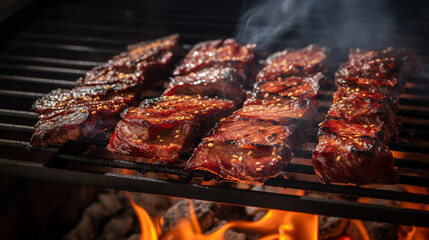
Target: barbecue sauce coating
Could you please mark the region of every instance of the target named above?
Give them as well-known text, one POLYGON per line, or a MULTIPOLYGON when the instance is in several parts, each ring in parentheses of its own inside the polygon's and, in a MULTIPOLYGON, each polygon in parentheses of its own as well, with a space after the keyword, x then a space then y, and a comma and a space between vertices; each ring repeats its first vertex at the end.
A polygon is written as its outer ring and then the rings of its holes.
POLYGON ((338 183, 362 185, 370 183, 374 183, 390 184, 396 182, 398 178, 394 165, 394 160, 388 146, 380 138, 383 134, 382 125, 372 125, 348 123, 343 120, 327 120, 321 126, 319 133, 319 143, 313 153, 313 161, 317 177, 324 183, 338 183))
POLYGON ((318 95, 321 82, 323 81, 325 77, 322 73, 317 73, 307 77, 291 76, 293 77, 279 77, 274 81, 262 81, 255 84, 254 89, 257 93, 264 95, 268 93, 269 94, 275 94, 286 97, 314 98, 318 95))
POLYGON ((228 39, 224 41, 218 40, 212 40, 198 43, 191 49, 179 66, 177 66, 173 73, 175 75, 184 75, 217 65, 225 65, 223 66, 232 65, 236 69, 242 69, 245 73, 248 82, 253 82, 257 70, 257 66, 253 50, 250 46, 241 46, 236 43, 234 39, 228 39))
POLYGON ((277 174, 286 166, 292 157, 292 153, 288 144, 294 144, 297 136, 293 135, 297 127, 292 125, 287 127, 280 125, 275 122, 262 120, 249 120, 247 119, 237 120, 229 118, 227 120, 219 122, 212 132, 208 137, 204 138, 195 151, 192 157, 186 166, 186 169, 199 170, 207 170, 221 176, 226 179, 243 182, 260 183, 277 174))
POLYGON ((141 98, 143 87, 148 86, 155 81, 171 67, 178 54, 178 35, 173 35, 150 42, 140 43, 131 47, 129 51, 120 54, 114 57, 107 63, 94 68, 83 77, 77 80, 77 86, 70 90, 56 89, 34 103, 33 110, 40 114, 38 122, 36 126, 30 143, 34 146, 58 145, 70 140, 76 140, 87 137, 88 138, 99 137, 104 139, 110 135, 108 131, 112 129, 119 120, 119 114, 126 108, 137 103, 141 98))
POLYGON ((164 92, 163 96, 178 95, 195 95, 199 94, 205 96, 213 97, 218 96, 224 98, 231 99, 239 103, 243 102, 245 96, 246 77, 244 71, 240 68, 235 68, 232 66, 215 65, 215 66, 185 75, 172 78, 167 88, 164 92))
POLYGON ((130 104, 134 103, 137 96, 133 93, 122 93, 109 96, 102 99, 97 96, 76 94, 74 91, 58 89, 49 94, 36 102, 36 105, 41 105, 40 110, 41 115, 39 120, 35 126, 35 131, 31 141, 34 146, 41 146, 61 144, 69 140, 77 140, 83 137, 94 137, 98 134, 98 137, 106 138, 110 136, 104 132, 115 125, 122 110, 130 104), (56 111, 47 111, 48 106, 56 111))
POLYGON ((267 64, 259 76, 268 77, 255 84, 242 108, 236 111, 232 115, 218 123, 212 132, 201 142, 188 162, 185 169, 190 170, 204 170, 212 172, 226 179, 236 181, 253 184, 260 184, 272 177, 278 175, 291 160, 293 155, 292 151, 301 147, 305 136, 303 130, 309 126, 317 110, 317 100, 313 98, 318 94, 320 81, 325 78, 322 73, 315 73, 320 69, 324 71, 324 67, 317 63, 323 64, 326 49, 312 46, 300 51, 291 50, 274 55, 267 60, 267 64), (289 67, 302 70, 300 66, 306 65, 300 73, 315 72, 313 76, 290 76, 289 67))
POLYGON ((334 102, 328 111, 327 118, 321 125, 319 132, 319 142, 313 154, 313 161, 316 173, 320 181, 326 183, 353 184, 360 185, 381 183, 386 184, 393 184, 397 182, 398 176, 394 167, 394 161, 391 153, 387 145, 389 141, 399 133, 402 121, 395 115, 398 107, 398 97, 404 86, 406 78, 417 70, 414 54, 407 51, 395 51, 391 48, 380 51, 367 51, 355 50, 350 52, 349 61, 341 66, 336 74, 336 83, 339 88, 333 97, 334 102))
POLYGON ((122 114, 122 119, 118 124, 111 138, 107 149, 114 153, 158 159, 168 164, 174 163, 178 158, 181 153, 191 150, 196 140, 200 138, 209 131, 216 122, 220 119, 227 116, 233 112, 235 105, 233 101, 220 99, 213 99, 205 97, 183 96, 165 96, 158 99, 146 100, 138 108, 130 108, 122 114))
POLYGON ((275 53, 269 57, 266 61, 265 65, 262 70, 258 73, 256 79, 258 81, 277 80, 278 77, 303 76, 308 76, 315 73, 320 72, 326 72, 325 67, 326 63, 327 48, 311 45, 303 49, 297 50, 290 49, 275 53))
POLYGON ((406 80, 406 78, 417 71, 417 65, 414 53, 406 50, 397 51, 390 48, 380 51, 352 50, 349 54, 349 61, 341 66, 335 75, 337 87, 348 88, 352 89, 359 88, 362 90, 367 90, 381 93, 387 96, 390 96, 397 101, 400 92, 404 91, 406 80))

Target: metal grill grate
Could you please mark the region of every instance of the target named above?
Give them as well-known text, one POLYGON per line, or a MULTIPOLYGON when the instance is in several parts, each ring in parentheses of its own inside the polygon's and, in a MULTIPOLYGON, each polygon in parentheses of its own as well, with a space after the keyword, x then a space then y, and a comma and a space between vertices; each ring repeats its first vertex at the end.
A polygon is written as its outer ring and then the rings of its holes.
MULTIPOLYGON (((183 37, 184 48, 188 49, 195 43, 202 40, 232 37, 242 7, 240 2, 216 1, 211 2, 191 0, 178 3, 172 0, 142 2, 137 0, 117 1, 64 1, 46 8, 34 21, 29 21, 4 47, 0 59, 0 172, 26 177, 83 184, 163 195, 198 199, 343 217, 429 227, 429 212, 342 200, 325 199, 265 191, 249 190, 249 186, 215 181, 215 185, 204 185, 202 180, 220 180, 208 172, 186 172, 180 167, 168 167, 131 158, 109 155, 104 149, 106 143, 89 141, 70 142, 61 147, 31 148, 28 143, 38 116, 29 110, 35 100, 54 88, 71 88, 77 78, 90 69, 123 50, 127 44, 150 39, 177 32, 183 37), (125 174, 117 169, 135 170, 143 174, 136 176, 125 174), (93 151, 88 155, 83 153, 89 149, 93 151)), ((424 13, 428 6, 412 6, 405 2, 394 2, 398 36, 390 43, 394 46, 414 48, 422 63, 421 76, 411 79, 407 84, 406 93, 402 94, 398 114, 404 120, 403 129, 398 138, 390 146, 396 158, 395 163, 400 173, 399 185, 429 187, 429 98, 426 93, 429 88, 428 68, 429 50, 425 44, 429 33, 427 26, 428 18, 424 13)), ((317 142, 315 125, 310 131, 307 148, 296 153, 293 161, 284 171, 285 178, 269 179, 264 185, 273 189, 290 188, 346 196, 350 199, 364 197, 425 204, 429 204, 429 195, 411 193, 401 190, 385 190, 374 187, 360 187, 327 185, 317 182, 311 162, 311 152, 317 142)), ((317 38, 317 42, 313 42, 311 36, 323 30, 316 25, 304 23, 301 32, 288 34, 276 42, 277 48, 302 47, 310 43, 317 43, 330 46, 342 56, 346 55, 344 49, 335 49, 330 38, 317 38)), ((321 121, 332 100, 333 86, 322 91, 317 122, 321 121)), ((311 15, 309 22, 319 19, 329 18, 330 11, 311 15)), ((365 14, 379 14, 374 11, 365 14)), ((261 53, 263 58, 268 53, 261 53)), ((339 61, 346 59, 339 57, 339 61)))

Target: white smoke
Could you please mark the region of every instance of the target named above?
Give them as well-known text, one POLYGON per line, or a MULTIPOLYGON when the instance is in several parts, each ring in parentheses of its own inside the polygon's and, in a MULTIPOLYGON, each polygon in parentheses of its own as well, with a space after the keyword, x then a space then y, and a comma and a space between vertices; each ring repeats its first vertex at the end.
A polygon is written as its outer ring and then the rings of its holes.
POLYGON ((307 15, 312 2, 308 1, 286 0, 278 1, 280 0, 267 0, 253 6, 242 15, 239 21, 238 27, 236 31, 236 38, 239 42, 246 43, 257 44, 257 47, 262 49, 266 47, 280 35, 293 29, 297 23, 301 22, 307 15))
POLYGON ((304 46, 312 43, 346 48, 355 47, 383 48, 391 45, 394 28, 394 19, 391 7, 389 1, 385 0, 374 1, 364 0, 348 0, 344 1, 326 0, 322 1, 298 0, 268 0, 257 2, 248 6, 244 5, 242 14, 235 32, 235 37, 241 44, 257 44, 257 49, 267 49, 280 38, 289 40, 286 35, 290 33, 291 38, 296 42, 300 42, 304 46))

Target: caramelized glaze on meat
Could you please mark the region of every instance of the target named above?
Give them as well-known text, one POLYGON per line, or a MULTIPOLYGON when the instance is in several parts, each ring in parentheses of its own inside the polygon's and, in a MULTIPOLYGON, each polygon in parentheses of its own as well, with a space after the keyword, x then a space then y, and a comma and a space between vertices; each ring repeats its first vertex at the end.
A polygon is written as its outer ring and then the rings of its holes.
POLYGON ((380 136, 384 136, 382 125, 372 125, 348 123, 343 120, 327 120, 321 126, 319 133, 319 143, 313 153, 313 162, 318 179, 325 183, 337 183, 361 185, 371 183, 379 183, 390 184, 397 181, 398 176, 394 167, 394 161, 391 153, 388 147, 383 141, 380 136))
POLYGON ((44 146, 61 144, 69 140, 77 140, 84 137, 90 138, 97 135, 104 138, 110 136, 104 132, 113 127, 119 119, 118 118, 121 111, 129 105, 135 102, 137 95, 130 92, 101 97, 88 94, 84 94, 71 90, 65 90, 59 89, 53 91, 37 101, 34 106, 37 112, 41 114, 39 118, 40 120, 36 123, 34 133, 31 140, 32 145, 37 146, 44 146))
POLYGON ((257 70, 253 49, 247 46, 241 46, 236 43, 234 39, 228 39, 223 42, 220 40, 214 40, 198 43, 191 49, 179 66, 177 66, 173 73, 175 75, 186 75, 192 72, 195 72, 205 68, 211 67, 215 65, 233 65, 236 69, 241 68, 245 71, 248 81, 251 81, 257 70))
POLYGON ((164 75, 178 55, 178 35, 173 35, 150 42, 145 42, 132 46, 130 50, 115 57, 107 63, 90 70, 85 76, 77 80, 77 86, 71 90, 56 89, 34 103, 33 110, 40 114, 39 121, 35 126, 31 144, 35 146, 44 146, 52 144, 61 144, 69 140, 76 140, 81 138, 99 136, 104 138, 110 134, 105 133, 113 128, 119 119, 120 112, 127 107, 134 104, 141 98, 143 87, 158 80, 155 76, 164 75))
POLYGON ((292 151, 301 148, 304 141, 304 130, 309 126, 316 112, 318 104, 316 98, 321 82, 325 78, 323 74, 318 72, 326 70, 324 65, 326 49, 310 46, 302 50, 290 50, 275 54, 268 59, 264 68, 258 75, 259 82, 255 84, 252 92, 250 92, 242 108, 236 111, 232 115, 218 123, 216 127, 199 145, 186 165, 186 169, 193 170, 206 170, 214 173, 226 179, 253 184, 259 184, 280 173, 293 157, 292 151))
POLYGON ((228 119, 224 121, 219 122, 213 132, 201 142, 191 158, 186 165, 186 169, 193 170, 201 169, 210 171, 220 175, 226 179, 250 183, 260 183, 277 174, 286 166, 292 157, 288 144, 295 144, 294 138, 295 126, 285 127, 274 122, 261 120, 234 120, 228 119))
POLYGON ((357 88, 364 90, 376 91, 386 95, 391 95, 395 97, 404 90, 406 78, 408 77, 417 71, 417 63, 413 52, 405 50, 394 50, 391 48, 380 51, 376 51, 354 50, 349 52, 349 62, 342 65, 335 75, 337 85, 344 88, 348 87, 352 89, 357 88))
POLYGON ((313 98, 317 97, 321 83, 325 78, 323 74, 319 72, 313 75, 306 77, 293 76, 291 77, 278 77, 277 80, 269 81, 259 82, 255 84, 254 91, 259 93, 263 95, 267 94, 276 94, 285 97, 313 98))
POLYGON ((383 124, 385 130, 385 134, 383 138, 387 143, 390 139, 398 134, 401 127, 401 120, 395 115, 395 111, 392 108, 392 102, 389 97, 375 92, 365 91, 355 91, 351 92, 337 91, 334 95, 334 103, 330 108, 327 115, 328 117, 338 119, 343 119, 351 123, 355 123, 371 125, 378 125, 383 124))
POLYGON ((403 89, 407 77, 415 72, 417 68, 414 55, 408 51, 396 51, 389 48, 381 51, 369 51, 355 50, 350 52, 349 61, 341 66, 335 76, 338 89, 333 98, 334 102, 328 111, 327 120, 321 124, 319 131, 319 142, 313 154, 313 161, 317 175, 320 181, 344 184, 354 184, 358 185, 379 183, 388 184, 393 184, 397 182, 398 176, 394 167, 394 161, 391 153, 387 145, 390 140, 398 134, 401 126, 401 121, 395 114, 397 110, 399 94, 403 89))
POLYGON ((243 107, 235 112, 234 113, 234 117, 238 119, 242 118, 251 119, 262 119, 274 121, 282 125, 287 125, 292 122, 299 121, 303 123, 311 122, 317 109, 317 101, 313 99, 308 99, 304 100, 298 99, 289 99, 276 98, 282 101, 273 100, 259 99, 247 99, 243 107))
POLYGON ((173 77, 163 95, 167 96, 172 95, 195 95, 199 94, 205 96, 213 97, 217 96, 234 100, 238 103, 242 102, 245 97, 245 90, 243 89, 246 84, 246 77, 242 69, 237 69, 231 66, 216 65, 216 66, 208 68, 195 72, 193 72, 187 75, 173 77))
POLYGON ((291 49, 276 53, 272 55, 267 59, 264 67, 257 75, 256 79, 259 81, 275 80, 279 77, 300 76, 308 76, 315 73, 320 72, 326 72, 325 65, 327 52, 327 48, 316 46, 311 45, 306 48, 298 50, 291 49))
POLYGON ((123 119, 119 122, 109 143, 108 150, 114 153, 158 159, 167 163, 172 163, 176 161, 181 153, 189 151, 194 144, 195 140, 201 137, 209 131, 218 120, 232 113, 235 106, 231 100, 214 99, 203 97, 179 96, 165 96, 158 99, 147 100, 142 103, 140 107, 130 109, 122 114, 123 119))

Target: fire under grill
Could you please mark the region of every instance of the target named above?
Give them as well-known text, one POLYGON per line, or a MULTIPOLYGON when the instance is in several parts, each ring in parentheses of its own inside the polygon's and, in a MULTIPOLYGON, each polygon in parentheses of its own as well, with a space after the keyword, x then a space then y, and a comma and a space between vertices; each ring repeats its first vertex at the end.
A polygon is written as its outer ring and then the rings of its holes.
MULTIPOLYGON (((212 39, 232 37, 242 9, 242 2, 227 2, 185 1, 180 3, 168 0, 144 3, 136 0, 120 1, 81 1, 53 2, 47 7, 41 4, 31 8, 42 9, 41 14, 35 14, 35 19, 16 19, 32 12, 28 7, 15 14, 13 33, 0 54, 0 172, 24 177, 74 183, 139 192, 220 202, 367 220, 429 227, 429 211, 401 208, 344 200, 326 199, 265 191, 252 190, 245 186, 219 181, 217 177, 209 173, 200 171, 187 172, 181 167, 169 167, 157 164, 137 161, 141 159, 109 155, 104 149, 107 143, 88 140, 69 142, 60 147, 30 148, 29 141, 38 115, 30 110, 33 102, 51 90, 58 88, 72 88, 76 79, 91 68, 100 64, 124 49, 127 44, 147 40, 177 32, 181 34, 184 49, 188 49, 197 42, 212 39), (124 174, 123 169, 135 170, 143 174, 137 176, 124 174), (217 184, 204 184, 207 180, 217 184)), ((429 87, 429 49, 426 42, 429 35, 427 5, 416 6, 400 1, 391 4, 394 12, 395 36, 387 42, 396 47, 410 47, 415 51, 421 62, 420 75, 407 81, 405 93, 401 95, 398 114, 403 120, 403 128, 397 139, 390 144, 400 176, 398 184, 429 188, 429 98, 427 94, 429 87)), ((364 197, 422 204, 429 204, 429 195, 397 190, 381 189, 374 186, 362 187, 322 184, 317 181, 311 161, 311 154, 317 142, 317 125, 323 118, 332 101, 334 86, 330 85, 324 89, 319 97, 320 105, 315 123, 309 134, 306 149, 295 153, 295 158, 283 171, 288 178, 278 177, 269 180, 263 185, 276 188, 287 188, 346 196, 350 198, 364 197)), ((336 21, 329 16, 336 7, 332 6, 327 10, 316 9, 300 27, 300 31, 292 31, 277 40, 273 48, 261 53, 261 60, 275 48, 300 47, 313 43, 329 46, 339 56, 337 62, 331 63, 334 71, 343 60, 348 48, 358 46, 372 48, 371 43, 361 45, 354 43, 342 46, 330 30, 319 26, 321 20, 336 21)), ((155 97, 161 95, 162 89, 153 89, 146 97, 155 97)), ((378 11, 370 9, 362 15, 378 15, 378 11)), ((10 31, 12 22, 5 21, 3 27, 7 24, 10 31)), ((374 47, 385 47, 390 45, 380 46, 373 42, 374 47)), ((380 21, 384 20, 383 16, 379 16, 380 21)))

